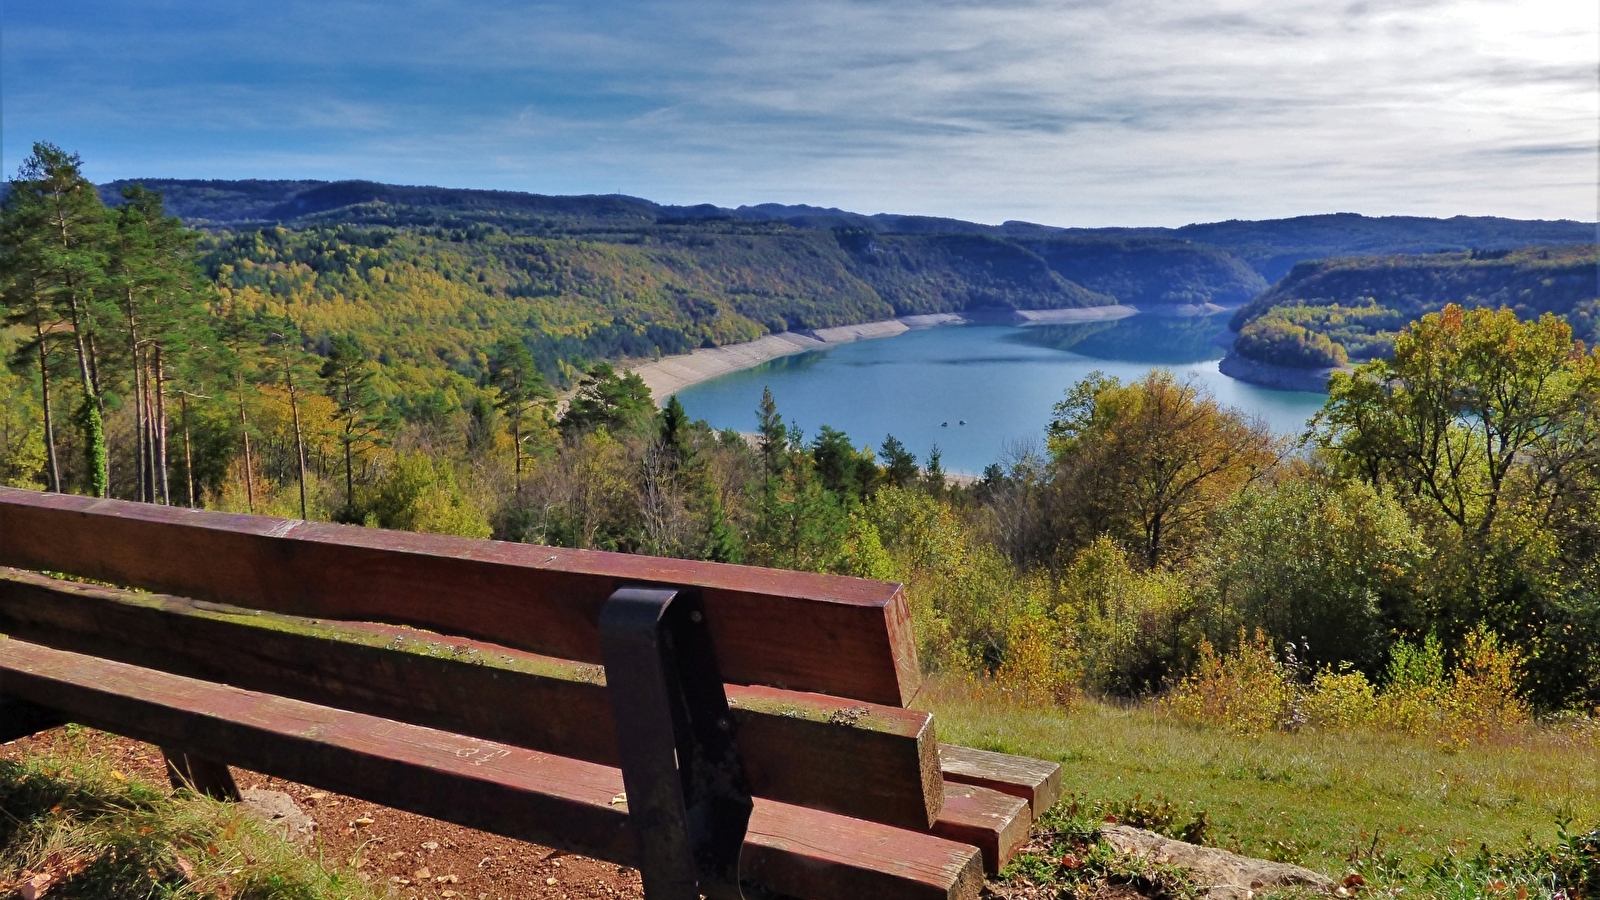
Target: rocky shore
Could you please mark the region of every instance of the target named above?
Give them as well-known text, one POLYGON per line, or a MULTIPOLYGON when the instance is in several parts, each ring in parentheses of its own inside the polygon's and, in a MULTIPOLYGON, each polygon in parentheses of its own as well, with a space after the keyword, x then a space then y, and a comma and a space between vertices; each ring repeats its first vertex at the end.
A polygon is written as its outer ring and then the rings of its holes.
POLYGON ((1327 393, 1328 378, 1335 372, 1349 370, 1337 368, 1301 369, 1268 364, 1245 358, 1230 352, 1219 364, 1219 370, 1225 375, 1238 380, 1264 387, 1281 390, 1327 393))
POLYGON ((1020 310, 1000 309, 910 316, 854 325, 770 334, 756 340, 630 364, 625 367, 641 377, 658 403, 684 388, 733 372, 753 367, 774 358, 854 341, 898 336, 912 329, 971 323, 1024 325, 1109 320, 1139 314, 1139 309, 1120 305, 1060 310, 1020 310))

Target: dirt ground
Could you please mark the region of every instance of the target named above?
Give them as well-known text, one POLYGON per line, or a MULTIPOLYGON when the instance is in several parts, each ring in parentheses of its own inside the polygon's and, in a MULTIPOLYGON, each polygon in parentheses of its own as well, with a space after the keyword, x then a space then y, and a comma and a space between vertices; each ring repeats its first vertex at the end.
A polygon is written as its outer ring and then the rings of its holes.
MULTIPOLYGON (((445 900, 592 900, 643 897, 638 871, 438 821, 236 768, 233 773, 240 789, 260 788, 285 792, 318 824, 307 852, 322 855, 329 863, 354 865, 363 879, 386 885, 395 898, 441 898, 445 900)), ((87 742, 87 749, 125 774, 156 783, 166 783, 164 759, 157 747, 99 732, 84 730, 73 740, 87 742)), ((0 747, 0 755, 18 759, 49 752, 64 736, 64 729, 55 729, 0 747)))

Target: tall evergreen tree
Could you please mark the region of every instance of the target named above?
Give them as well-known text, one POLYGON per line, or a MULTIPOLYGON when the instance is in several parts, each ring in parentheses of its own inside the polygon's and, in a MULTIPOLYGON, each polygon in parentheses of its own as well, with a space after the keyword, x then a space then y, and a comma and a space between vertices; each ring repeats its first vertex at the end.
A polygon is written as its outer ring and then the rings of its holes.
POLYGON ((758 431, 760 452, 766 474, 770 477, 780 474, 786 466, 789 447, 789 432, 777 410, 775 400, 769 388, 764 387, 762 396, 757 412, 759 419, 758 431))
POLYGON ((334 401, 339 429, 338 437, 343 449, 346 492, 342 520, 359 522, 353 488, 353 464, 356 455, 381 445, 387 424, 385 405, 375 388, 374 382, 376 371, 362 348, 352 338, 342 336, 332 339, 330 352, 320 372, 326 393, 334 401))
POLYGON ((551 398, 553 394, 526 345, 520 340, 506 338, 496 343, 489 362, 489 381, 500 392, 495 404, 504 417, 513 445, 516 488, 520 493, 527 426, 541 404, 551 398))
POLYGON ((141 499, 152 502, 171 503, 167 400, 174 371, 193 373, 200 353, 214 345, 209 334, 204 296, 208 284, 193 262, 194 233, 183 227, 180 221, 163 213, 161 196, 136 184, 122 191, 125 201, 114 213, 106 280, 101 283, 112 304, 120 311, 134 404, 141 499))
POLYGON ((48 143, 38 143, 11 183, 11 190, 0 209, 0 278, 17 290, 27 290, 33 297, 21 299, 23 307, 48 306, 70 329, 68 336, 76 355, 82 399, 73 416, 84 436, 87 488, 94 496, 107 496, 109 479, 97 342, 102 318, 97 300, 107 267, 108 216, 93 184, 82 175, 80 158, 48 143))
POLYGON ((884 464, 884 476, 887 482, 897 487, 905 487, 914 483, 919 474, 914 455, 907 450, 902 443, 892 435, 887 435, 878 453, 884 464))

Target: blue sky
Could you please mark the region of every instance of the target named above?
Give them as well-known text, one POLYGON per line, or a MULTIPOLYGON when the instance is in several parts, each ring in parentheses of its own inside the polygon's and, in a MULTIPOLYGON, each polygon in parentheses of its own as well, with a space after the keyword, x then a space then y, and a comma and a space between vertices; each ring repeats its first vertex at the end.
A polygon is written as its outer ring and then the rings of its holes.
POLYGON ((558 193, 626 193, 668 203, 806 203, 850 209, 1073 225, 1163 224, 1332 212, 1595 219, 1600 128, 1600 23, 1593 0, 1089 0, 966 2, 931 0, 694 0, 536 4, 488 0, 242 3, 188 0, 10 2, 4 8, 4 161, 9 171, 42 138, 83 154, 91 177, 347 178, 558 193))

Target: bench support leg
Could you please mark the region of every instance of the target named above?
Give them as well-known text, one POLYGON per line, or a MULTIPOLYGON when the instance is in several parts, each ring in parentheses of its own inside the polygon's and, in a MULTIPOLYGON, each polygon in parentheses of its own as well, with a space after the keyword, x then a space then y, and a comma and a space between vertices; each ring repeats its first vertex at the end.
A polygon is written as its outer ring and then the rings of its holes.
POLYGON ((163 747, 162 751, 165 757, 168 775, 174 789, 190 789, 216 800, 238 802, 242 797, 227 765, 177 750, 163 747))
POLYGON ((602 609, 599 624, 610 701, 617 734, 629 816, 637 844, 646 900, 742 900, 738 859, 753 806, 736 747, 733 722, 698 596, 692 592, 652 588, 624 588, 614 593, 602 609))

